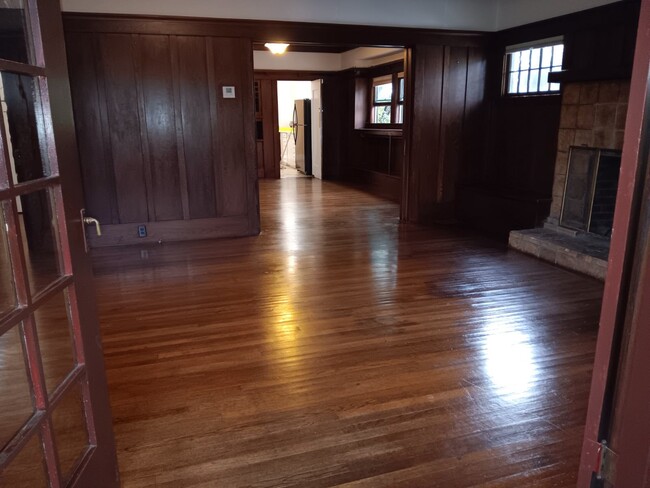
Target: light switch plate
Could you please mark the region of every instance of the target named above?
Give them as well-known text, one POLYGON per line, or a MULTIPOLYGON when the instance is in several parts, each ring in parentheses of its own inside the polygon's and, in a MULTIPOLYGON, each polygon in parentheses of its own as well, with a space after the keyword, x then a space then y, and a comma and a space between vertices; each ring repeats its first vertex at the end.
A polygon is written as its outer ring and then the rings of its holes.
POLYGON ((223 97, 224 99, 229 98, 233 99, 236 98, 235 91, 235 87, 233 86, 223 86, 222 89, 223 97))

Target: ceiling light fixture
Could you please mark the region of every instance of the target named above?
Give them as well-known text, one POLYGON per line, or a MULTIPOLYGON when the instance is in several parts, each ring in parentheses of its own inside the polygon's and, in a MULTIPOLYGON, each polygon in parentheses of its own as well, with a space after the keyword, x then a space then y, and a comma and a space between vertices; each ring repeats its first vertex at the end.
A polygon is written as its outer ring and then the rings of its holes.
POLYGON ((289 44, 285 43, 265 43, 265 47, 269 49, 273 55, 279 55, 284 54, 289 46, 289 44))

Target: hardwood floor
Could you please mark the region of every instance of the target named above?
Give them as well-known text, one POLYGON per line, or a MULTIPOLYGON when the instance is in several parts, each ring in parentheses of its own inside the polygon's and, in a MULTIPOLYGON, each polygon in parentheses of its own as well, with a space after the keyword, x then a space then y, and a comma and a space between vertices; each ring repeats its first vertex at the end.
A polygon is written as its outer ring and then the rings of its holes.
POLYGON ((574 487, 591 372, 602 289, 601 283, 505 249, 468 232, 452 228, 427 229, 398 223, 398 206, 351 189, 310 178, 260 181, 263 232, 259 237, 98 250, 94 255, 104 343, 121 471, 125 487, 574 487))

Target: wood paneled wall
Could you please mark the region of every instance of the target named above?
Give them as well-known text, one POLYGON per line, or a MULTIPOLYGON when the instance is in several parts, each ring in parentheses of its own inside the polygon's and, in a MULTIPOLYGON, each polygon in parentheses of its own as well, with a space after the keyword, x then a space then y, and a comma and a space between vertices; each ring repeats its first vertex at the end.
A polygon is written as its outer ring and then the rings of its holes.
POLYGON ((109 223, 103 243, 139 242, 134 236, 137 223, 148 223, 151 239, 190 238, 253 233, 259 230, 256 156, 267 148, 255 144, 251 39, 283 38, 292 41, 362 45, 411 46, 406 95, 404 137, 367 137, 355 129, 355 73, 325 74, 323 89, 323 170, 325 178, 349 178, 391 198, 402 200, 402 218, 427 223, 452 209, 457 179, 467 153, 478 152, 477 146, 463 147, 462 141, 479 126, 474 120, 483 95, 485 34, 414 29, 256 21, 66 14, 64 20, 70 51, 71 74, 89 213, 109 223), (220 98, 220 84, 235 84, 239 95, 237 101, 220 98), (367 171, 390 157, 390 171, 367 171))
POLYGON ((629 77, 639 6, 637 1, 624 1, 499 32, 492 35, 487 58, 488 62, 485 99, 480 117, 483 129, 479 132, 470 133, 464 144, 469 151, 481 147, 472 157, 465 159, 460 177, 458 201, 458 215, 467 223, 506 240, 510 230, 535 227, 542 225, 550 210, 561 106, 561 95, 502 97, 502 81, 503 59, 506 46, 563 35, 565 45, 564 80, 602 80, 629 77))
POLYGON ((481 139, 481 104, 483 100, 486 62, 484 49, 479 47, 417 45, 412 49, 411 58, 413 76, 406 89, 412 91, 412 105, 408 122, 408 151, 410 155, 407 168, 408 176, 405 185, 408 201, 402 210, 402 215, 405 220, 426 223, 448 220, 454 216, 457 185, 461 168, 464 163, 482 150, 476 141, 481 139))
POLYGON ((355 96, 359 89, 360 78, 351 70, 326 78, 323 87, 323 99, 329 109, 324 112, 324 139, 330 143, 324 147, 324 157, 329 168, 326 175, 358 185, 370 192, 402 203, 402 218, 414 222, 427 223, 454 218, 457 187, 462 168, 470 165, 472 158, 482 158, 483 145, 474 141, 483 139, 483 104, 486 76, 486 48, 466 45, 454 45, 419 44, 410 49, 405 67, 406 77, 406 100, 403 136, 392 137, 356 129, 363 123, 368 107, 364 97, 355 96), (386 163, 390 154, 391 164, 386 163), (377 165, 383 165, 380 171, 377 165))
POLYGON ((251 43, 247 39, 176 35, 150 35, 102 32, 76 32, 68 28, 66 39, 74 110, 82 169, 87 214, 96 218, 103 224, 104 236, 97 239, 89 232, 92 245, 130 244, 149 240, 177 240, 255 234, 259 229, 254 145, 252 55, 251 43), (222 96, 222 86, 235 86, 236 98, 228 99, 222 96), (141 223, 147 225, 148 237, 138 238, 137 227, 141 223))

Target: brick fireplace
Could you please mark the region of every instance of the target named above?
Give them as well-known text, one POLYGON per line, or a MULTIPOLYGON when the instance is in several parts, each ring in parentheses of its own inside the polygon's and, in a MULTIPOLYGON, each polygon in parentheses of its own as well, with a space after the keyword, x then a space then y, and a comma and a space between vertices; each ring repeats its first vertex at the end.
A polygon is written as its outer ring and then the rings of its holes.
POLYGON ((594 203, 595 207, 587 209, 591 220, 592 213, 603 220, 603 212, 611 214, 612 187, 616 186, 618 170, 616 159, 622 148, 629 90, 629 81, 567 83, 563 88, 562 103, 550 214, 543 228, 514 231, 510 234, 509 245, 516 249, 554 263, 605 280, 609 247, 609 236, 606 222, 599 227, 586 225, 582 227, 572 223, 566 216, 568 206, 575 203, 564 195, 568 189, 573 196, 576 187, 591 185, 592 197, 606 195, 594 203), (586 165, 587 158, 598 158, 605 163, 592 162, 591 166, 586 165), (573 169, 567 182, 570 156, 573 169), (562 218, 563 204, 565 205, 565 219, 562 218), (584 168, 581 182, 580 167, 584 168))

